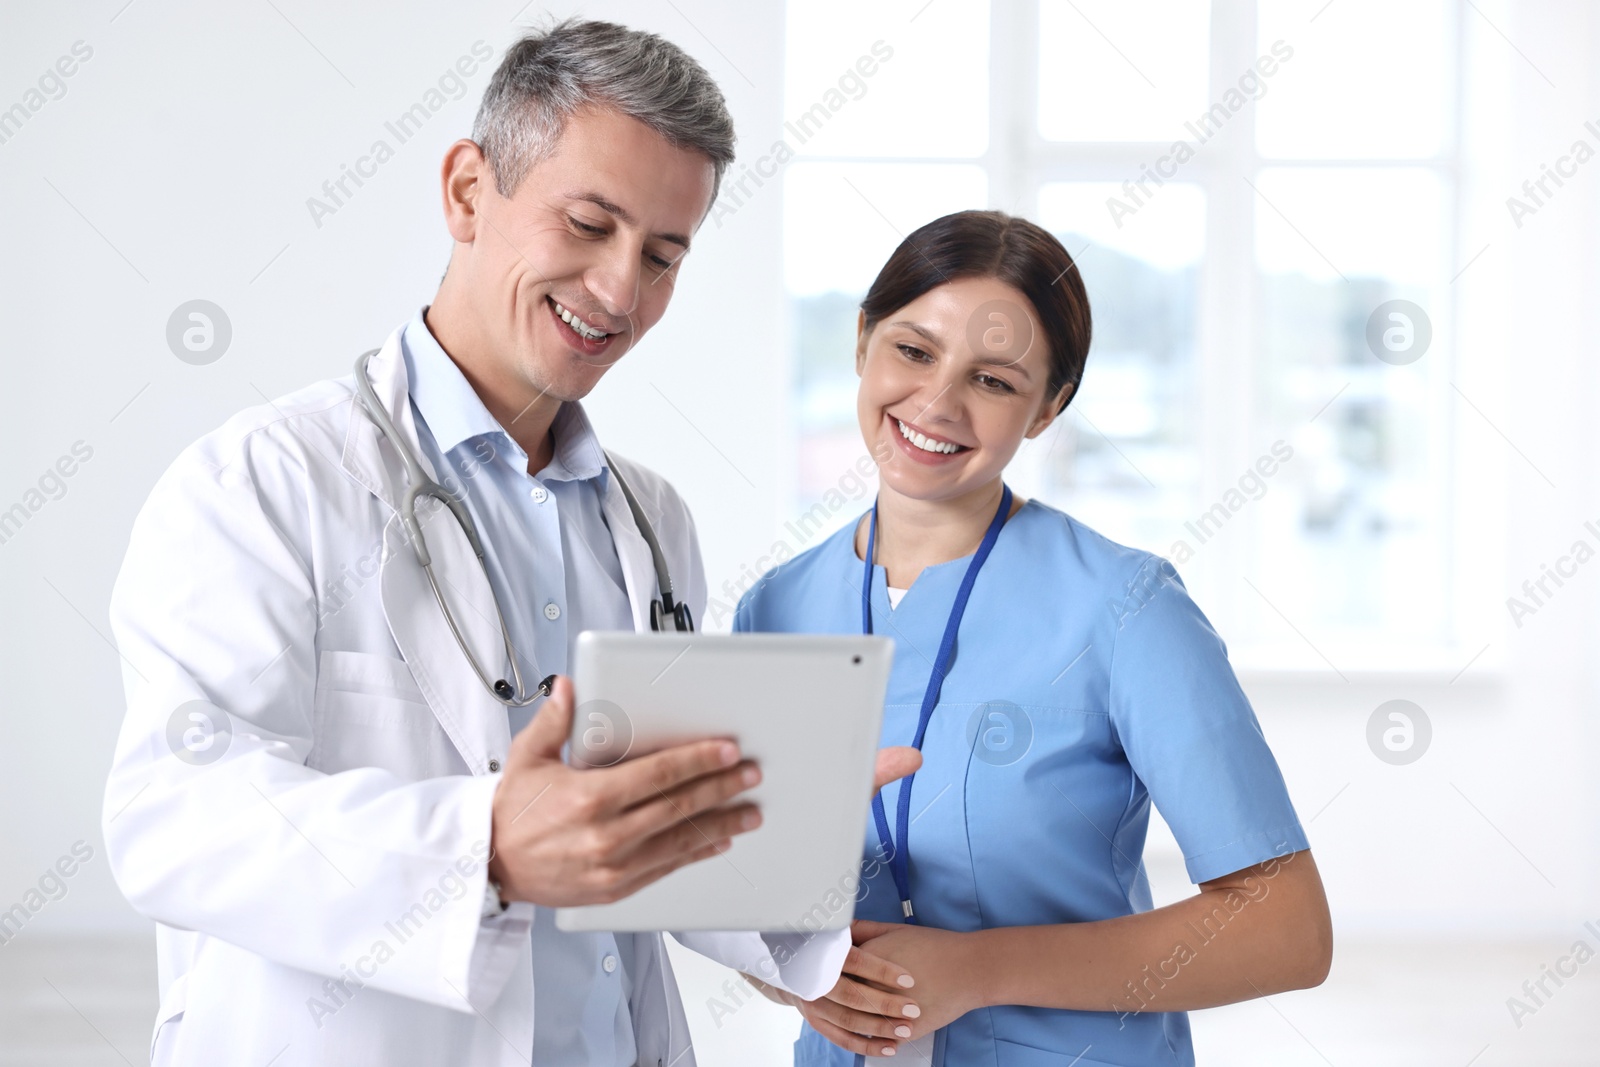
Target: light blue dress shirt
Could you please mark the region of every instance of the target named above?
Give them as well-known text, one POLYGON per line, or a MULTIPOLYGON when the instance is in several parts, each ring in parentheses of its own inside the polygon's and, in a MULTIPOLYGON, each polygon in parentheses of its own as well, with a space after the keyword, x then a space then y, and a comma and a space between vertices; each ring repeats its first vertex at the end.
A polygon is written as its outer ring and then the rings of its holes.
MULTIPOLYGON (((481 534, 490 583, 504 613, 525 685, 530 688, 546 675, 568 673, 576 637, 585 629, 632 631, 633 619, 620 561, 601 506, 608 470, 602 449, 579 403, 564 402, 552 425, 554 452, 550 463, 535 475, 528 474, 529 456, 498 423, 425 324, 425 308, 404 328, 402 343, 420 446, 445 489, 464 501, 481 534)), ((537 907, 531 936, 536 1000, 532 1062, 543 1067, 573 1064, 632 1067, 637 1056, 627 990, 634 935, 558 932, 550 909, 537 907)), ((538 705, 509 711, 513 735, 530 720, 538 705)))
MULTIPOLYGON (((1309 847, 1277 764, 1228 662, 1225 646, 1167 561, 1111 541, 1056 509, 1031 499, 1007 521, 973 587, 951 665, 925 737, 923 763, 912 784, 909 860, 910 896, 922 924, 949 930, 1086 922, 1152 910, 1152 898, 1142 859, 1152 801, 1172 829, 1195 884, 1309 847)), ((1186 1013, 1164 1010, 1163 986, 1185 959, 1156 960, 1097 1012, 1003 1006, 967 1013, 936 1033, 932 1065, 997 1064, 1001 1067, 1191 1066, 1195 1063, 1186 1013)), ((853 546, 855 524, 766 574, 738 605, 735 630, 859 634, 864 566, 853 546)), ((874 632, 896 642, 881 737, 884 745, 910 744, 943 630, 970 557, 927 567, 892 608, 882 566, 872 568, 870 598, 874 632)), ((870 817, 855 917, 901 923, 902 908, 870 817)), ((860 1067, 861 1059, 833 1045, 807 1025, 794 1049, 798 1067, 860 1067)), ((1196 954, 1231 918, 1224 910, 1187 936, 1196 954)), ((882 791, 891 821, 903 780, 882 791)))

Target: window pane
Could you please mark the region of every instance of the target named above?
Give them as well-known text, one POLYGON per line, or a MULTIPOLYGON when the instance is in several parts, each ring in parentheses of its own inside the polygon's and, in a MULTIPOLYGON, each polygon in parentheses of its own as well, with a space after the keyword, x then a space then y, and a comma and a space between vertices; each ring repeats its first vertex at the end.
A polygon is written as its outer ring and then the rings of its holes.
POLYGON ((1206 109, 1210 6, 1205 0, 1145 0, 1139 4, 1120 0, 1040 0, 1039 125, 1041 136, 1054 140, 1099 141, 1168 141, 1190 137, 1183 125, 1206 109))
MULTIPOLYGON (((907 233, 947 213, 986 206, 987 182, 981 167, 961 165, 795 163, 785 175, 785 275, 791 303, 791 322, 798 390, 799 470, 797 497, 802 513, 820 501, 829 490, 842 488, 848 498, 856 494, 850 473, 866 452, 855 416, 856 377, 853 369, 858 305, 880 268, 907 233)), ((830 530, 860 511, 856 499, 830 517, 830 530)), ((822 535, 807 528, 807 546, 822 535)))
POLYGON ((932 3, 922 0, 863 3, 858 0, 810 0, 788 4, 786 33, 785 128, 778 134, 799 156, 979 156, 988 143, 989 11, 988 2, 932 3))
POLYGON ((876 163, 795 163, 785 174, 785 277, 790 294, 806 296, 835 290, 863 295, 890 253, 910 231, 948 212, 986 207, 987 185, 984 171, 977 166, 876 163))
POLYGON ((1080 390, 1063 417, 1020 452, 1007 477, 1024 496, 1038 494, 1113 537, 1164 553, 1192 511, 1199 474, 1195 434, 1196 310, 1199 266, 1204 250, 1204 196, 1197 186, 1169 183, 1119 227, 1109 214, 1105 202, 1121 188, 1109 183, 1045 184, 1039 192, 1039 222, 1060 237, 1077 263, 1090 299, 1094 338, 1080 390))
POLYGON ((1369 645, 1376 633, 1385 642, 1447 640, 1446 560, 1439 547, 1447 543, 1444 399, 1449 358, 1441 258, 1446 230, 1443 189, 1432 172, 1420 169, 1269 169, 1260 174, 1256 216, 1260 300, 1255 375, 1257 441, 1283 441, 1294 450, 1252 509, 1250 573, 1262 596, 1245 597, 1241 636, 1305 658, 1306 644, 1284 624, 1285 616, 1315 644, 1369 645), (1419 332, 1426 321, 1433 334, 1419 359, 1401 350, 1379 359, 1369 338, 1369 325, 1385 302, 1400 299, 1416 303, 1424 318, 1400 308, 1403 319, 1377 314, 1378 335, 1399 325, 1419 332))
POLYGON ((1287 158, 1422 158, 1440 153, 1447 144, 1448 57, 1454 28, 1446 0, 1419 0, 1398 4, 1383 0, 1338 0, 1307 23, 1322 0, 1260 0, 1258 49, 1264 54, 1280 39, 1294 52, 1281 66, 1257 106, 1257 143, 1263 156, 1287 158))

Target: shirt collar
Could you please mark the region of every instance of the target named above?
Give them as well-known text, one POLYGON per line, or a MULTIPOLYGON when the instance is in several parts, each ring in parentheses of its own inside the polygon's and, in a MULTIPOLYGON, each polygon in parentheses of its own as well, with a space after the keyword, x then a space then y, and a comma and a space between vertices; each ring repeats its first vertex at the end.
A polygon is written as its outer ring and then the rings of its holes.
MULTIPOLYGON (((488 410, 466 377, 438 342, 425 322, 425 306, 407 324, 402 334, 402 350, 407 369, 411 399, 442 454, 476 437, 497 434, 519 469, 526 470, 528 456, 488 410)), ((546 479, 577 480, 601 477, 606 471, 606 458, 581 403, 569 401, 562 403, 552 424, 554 451, 549 465, 539 474, 546 479)))

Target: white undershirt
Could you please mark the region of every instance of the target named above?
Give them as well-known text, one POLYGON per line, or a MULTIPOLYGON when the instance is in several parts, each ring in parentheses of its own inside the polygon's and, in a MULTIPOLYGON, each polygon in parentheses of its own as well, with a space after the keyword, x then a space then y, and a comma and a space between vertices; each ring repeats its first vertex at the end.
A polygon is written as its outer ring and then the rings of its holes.
POLYGON ((886 587, 888 598, 892 609, 897 608, 898 604, 907 591, 906 589, 899 589, 892 587, 886 587))

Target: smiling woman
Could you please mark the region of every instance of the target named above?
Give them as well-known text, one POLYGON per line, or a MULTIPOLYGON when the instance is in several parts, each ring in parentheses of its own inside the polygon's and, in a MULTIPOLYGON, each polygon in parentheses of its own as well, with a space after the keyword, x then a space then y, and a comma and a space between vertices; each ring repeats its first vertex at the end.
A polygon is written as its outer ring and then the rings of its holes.
MULTIPOLYGON (((863 434, 875 448, 895 447, 915 463, 941 465, 973 451, 981 442, 951 435, 949 413, 965 412, 984 424, 1007 420, 1024 406, 1031 412, 1021 436, 1035 438, 1068 405, 1081 379, 1092 335, 1088 300, 1080 275, 1060 242, 1036 225, 995 212, 968 211, 949 215, 921 228, 896 249, 869 290, 858 317, 857 371, 864 376, 857 403, 863 434), (948 360, 970 352, 974 362, 967 376, 947 383, 925 406, 895 405, 896 392, 911 385, 942 355, 948 360), (866 375, 870 347, 902 356, 874 363, 881 373, 866 375), (896 432, 875 433, 880 421, 896 432), (1022 404, 1025 393, 1038 403, 1022 404)), ((948 481, 942 491, 956 492, 993 481, 1011 453, 995 450, 960 466, 965 475, 948 481)))
POLYGON ((1187 1011, 1321 983, 1331 962, 1331 927, 1320 879, 1278 767, 1217 635, 1168 560, 1112 542, 1059 509, 1014 495, 1001 476, 1024 440, 1039 435, 1076 395, 1092 336, 1089 304, 1075 263, 1058 241, 1034 223, 997 212, 963 212, 937 219, 908 236, 877 276, 857 317, 858 424, 881 475, 878 500, 860 520, 765 575, 738 604, 737 631, 886 633, 896 644, 881 742, 919 748, 922 768, 879 794, 866 842, 854 937, 857 947, 906 969, 920 1015, 888 1019, 873 1005, 894 990, 846 975, 826 997, 808 1001, 768 988, 769 997, 798 1007, 808 1023, 794 1049, 797 1067, 850 1067, 856 1056, 894 1055, 903 1043, 934 1064, 1194 1064, 1187 1011), (1142 856, 1153 804, 1174 832, 1198 894, 1155 910, 1142 856))

